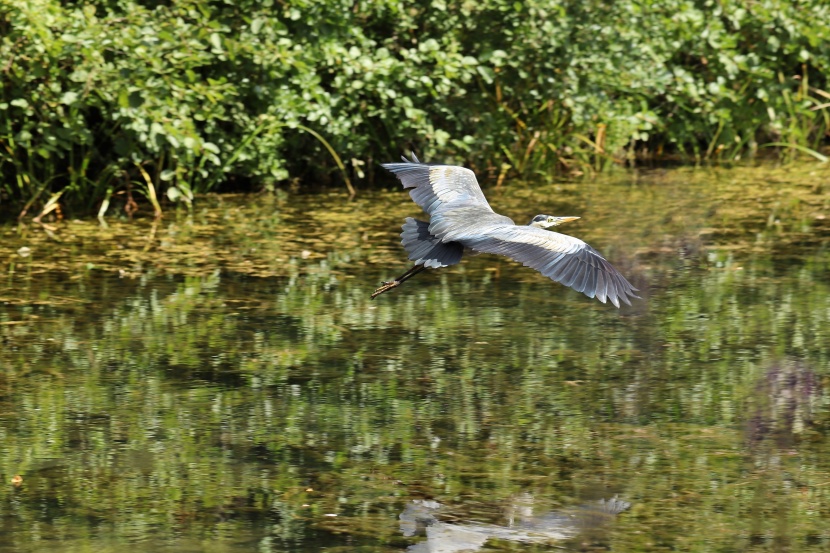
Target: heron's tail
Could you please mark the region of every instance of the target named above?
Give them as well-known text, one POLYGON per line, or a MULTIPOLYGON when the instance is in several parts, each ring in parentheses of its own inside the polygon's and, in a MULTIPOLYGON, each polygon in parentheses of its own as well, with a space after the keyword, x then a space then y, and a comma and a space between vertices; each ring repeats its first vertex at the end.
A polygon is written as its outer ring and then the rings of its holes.
POLYGON ((407 218, 402 228, 402 243, 411 260, 417 265, 423 265, 429 268, 439 268, 460 263, 464 250, 463 246, 457 242, 444 242, 429 233, 429 223, 411 218, 407 218))

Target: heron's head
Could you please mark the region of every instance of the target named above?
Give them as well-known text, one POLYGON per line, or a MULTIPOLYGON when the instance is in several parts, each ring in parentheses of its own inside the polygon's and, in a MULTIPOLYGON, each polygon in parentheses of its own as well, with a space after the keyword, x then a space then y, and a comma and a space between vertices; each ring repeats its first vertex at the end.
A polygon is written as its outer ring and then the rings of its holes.
POLYGON ((534 217, 528 225, 531 226, 545 229, 556 226, 561 224, 579 219, 580 217, 569 216, 559 217, 540 214, 534 217))

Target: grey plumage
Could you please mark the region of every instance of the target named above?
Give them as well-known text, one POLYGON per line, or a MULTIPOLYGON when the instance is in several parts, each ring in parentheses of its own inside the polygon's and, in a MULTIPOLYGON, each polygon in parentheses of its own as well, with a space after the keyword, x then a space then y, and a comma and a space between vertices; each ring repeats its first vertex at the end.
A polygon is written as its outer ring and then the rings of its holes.
POLYGON ((603 302, 609 301, 619 308, 620 300, 629 305, 637 290, 599 253, 580 239, 544 229, 558 224, 558 219, 566 220, 575 219, 538 216, 528 225, 516 225, 512 219, 495 213, 484 196, 473 172, 463 167, 442 165, 429 165, 422 163, 413 155, 411 160, 381 165, 397 176, 414 201, 430 216, 430 223, 408 218, 403 226, 402 242, 415 266, 400 279, 386 284, 375 292, 374 297, 399 284, 425 267, 434 269, 459 263, 465 249, 507 256, 538 271, 547 277, 603 302))
POLYGON ((444 242, 429 233, 429 223, 411 218, 407 218, 403 226, 402 243, 405 249, 409 254, 409 259, 414 261, 416 265, 423 265, 429 268, 437 268, 449 266, 459 263, 463 257, 464 248, 459 242, 444 242))

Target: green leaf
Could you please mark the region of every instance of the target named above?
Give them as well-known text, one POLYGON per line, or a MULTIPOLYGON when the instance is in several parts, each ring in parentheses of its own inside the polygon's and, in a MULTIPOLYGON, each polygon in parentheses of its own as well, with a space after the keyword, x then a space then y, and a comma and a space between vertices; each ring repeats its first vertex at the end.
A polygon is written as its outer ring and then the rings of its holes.
POLYGON ((70 105, 76 102, 79 96, 76 92, 72 91, 66 91, 62 96, 60 102, 65 105, 70 105))
POLYGON ((214 51, 222 52, 222 38, 220 34, 216 33, 212 33, 209 39, 214 51))

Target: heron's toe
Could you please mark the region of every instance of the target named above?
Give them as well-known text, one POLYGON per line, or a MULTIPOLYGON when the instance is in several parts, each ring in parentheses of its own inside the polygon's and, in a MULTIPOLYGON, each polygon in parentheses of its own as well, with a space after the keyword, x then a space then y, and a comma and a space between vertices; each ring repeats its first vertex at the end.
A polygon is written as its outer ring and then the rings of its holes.
POLYGON ((371 299, 373 299, 379 295, 391 289, 400 285, 400 281, 394 280, 396 281, 392 281, 384 282, 382 286, 376 289, 372 295, 371 294, 371 299))

